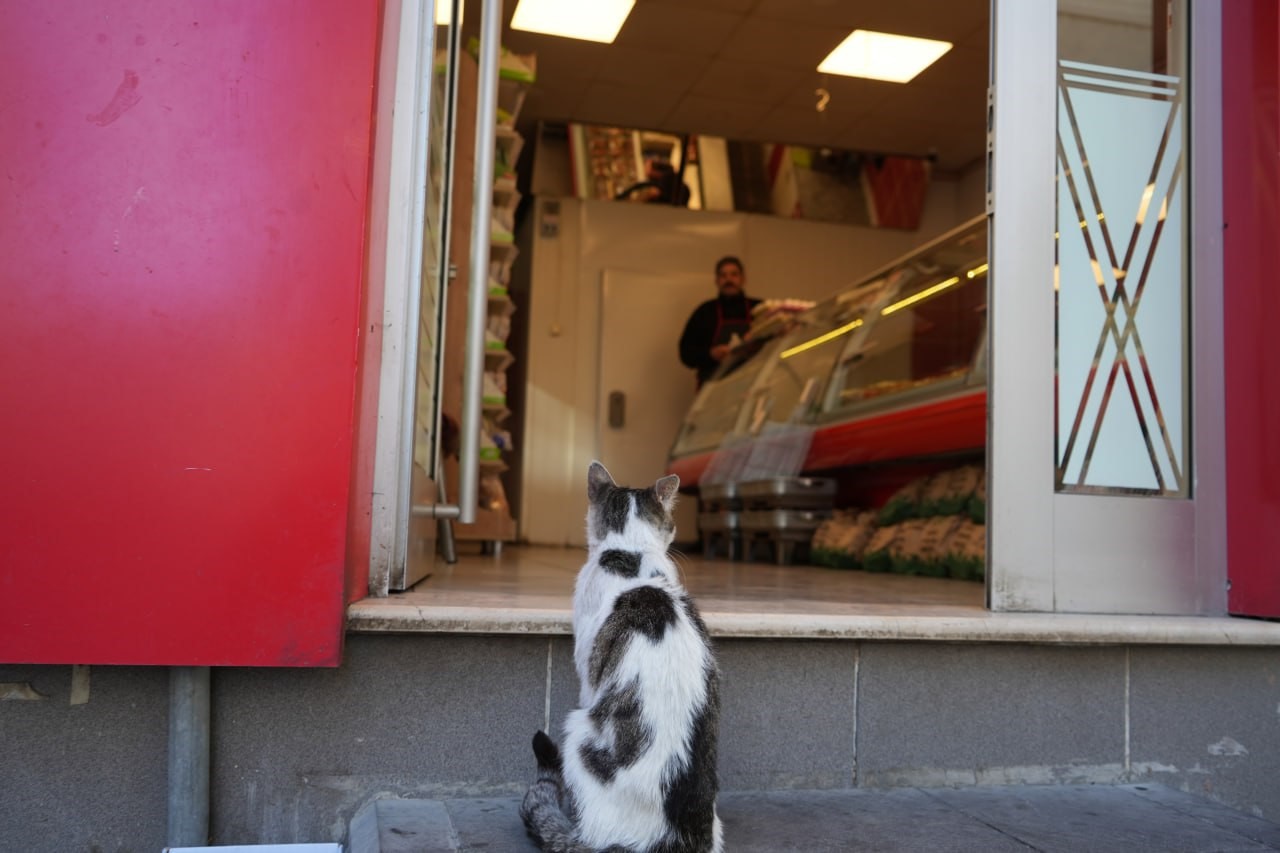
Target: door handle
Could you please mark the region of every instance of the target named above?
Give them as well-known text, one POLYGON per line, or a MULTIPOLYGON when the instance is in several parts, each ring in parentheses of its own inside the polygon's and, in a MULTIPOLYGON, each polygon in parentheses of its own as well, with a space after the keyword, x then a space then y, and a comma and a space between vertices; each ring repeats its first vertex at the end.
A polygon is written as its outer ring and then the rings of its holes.
POLYGON ((609 393, 608 398, 608 423, 611 428, 616 429, 622 429, 625 425, 625 415, 626 399, 625 392, 615 390, 609 393))
MULTIPOLYGON (((458 499, 455 505, 438 504, 414 506, 411 512, 416 515, 453 519, 465 524, 475 522, 478 502, 479 440, 482 423, 481 403, 488 288, 489 250, 495 153, 494 118, 497 112, 502 0, 482 0, 479 38, 472 213, 470 233, 467 307, 463 353, 462 407, 460 413, 459 474, 457 488, 458 499)), ((406 460, 406 467, 412 466, 412 412, 410 410, 406 460)), ((410 369, 408 382, 416 389, 416 369, 410 369)), ((416 359, 417 343, 408 350, 408 357, 416 359)), ((449 278, 456 276, 456 268, 450 265, 449 278)), ((421 109, 420 121, 425 121, 426 109, 421 109)), ((423 221, 419 218, 417 231, 421 234, 423 221)))
POLYGON ((495 120, 497 105, 502 6, 502 0, 483 0, 479 39, 476 128, 474 159, 472 220, 470 231, 468 310, 466 327, 458 486, 459 522, 474 523, 478 501, 479 439, 482 426, 481 403, 489 266, 489 255, 495 152, 495 120))

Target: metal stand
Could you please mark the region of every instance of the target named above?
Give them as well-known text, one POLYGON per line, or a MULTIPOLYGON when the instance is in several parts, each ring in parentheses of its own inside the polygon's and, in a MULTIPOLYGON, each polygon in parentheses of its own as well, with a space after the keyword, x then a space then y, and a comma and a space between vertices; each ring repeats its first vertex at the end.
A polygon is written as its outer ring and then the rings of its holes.
MULTIPOLYGON (((457 561, 457 551, 452 518, 438 518, 438 535, 441 555, 447 564, 454 565, 457 561)), ((440 465, 437 473, 438 499, 442 504, 448 502, 445 483, 444 465, 440 465)))
POLYGON ((174 666, 170 670, 169 725, 168 746, 168 804, 167 843, 171 846, 201 846, 208 843, 209 822, 210 748, 210 668, 174 666))

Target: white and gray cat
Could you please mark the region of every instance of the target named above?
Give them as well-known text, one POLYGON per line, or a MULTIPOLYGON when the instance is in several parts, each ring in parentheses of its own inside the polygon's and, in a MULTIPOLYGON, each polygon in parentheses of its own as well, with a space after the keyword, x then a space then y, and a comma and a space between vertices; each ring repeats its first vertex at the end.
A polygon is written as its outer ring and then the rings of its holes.
POLYGON ((675 533, 672 513, 680 480, 674 476, 663 477, 648 489, 619 488, 601 463, 593 462, 588 470, 587 559, 578 576, 574 596, 575 662, 580 684, 579 707, 565 718, 563 751, 541 730, 533 738, 539 775, 522 802, 521 813, 529 833, 546 853, 722 853, 724 832, 716 812, 719 678, 707 631, 667 552, 675 533))

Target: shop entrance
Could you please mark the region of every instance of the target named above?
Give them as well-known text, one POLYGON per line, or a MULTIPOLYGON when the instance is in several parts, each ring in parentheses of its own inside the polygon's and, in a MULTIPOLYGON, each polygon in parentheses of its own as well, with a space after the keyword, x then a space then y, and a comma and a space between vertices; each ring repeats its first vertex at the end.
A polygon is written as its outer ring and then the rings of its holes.
MULTIPOLYGON (((1213 494, 1210 450, 1212 431, 1190 432, 1189 424, 1210 422, 1196 414, 1207 396, 1190 397, 1187 381, 1200 362, 1189 358, 1188 340, 1211 341, 1195 326, 1199 312, 1182 310, 1202 292, 1185 289, 1191 273, 1185 266, 1159 277, 1172 281, 1170 294, 1158 293, 1153 283, 1141 284, 1153 266, 1164 270, 1165 260, 1154 248, 1187 260, 1185 229, 1195 227, 1181 206, 1197 174, 1213 174, 1212 167, 1198 173, 1185 156, 1186 124, 1176 125, 1185 109, 1190 69, 1180 45, 1202 25, 1185 21, 1178 3, 1152 2, 1105 10, 1064 0, 1061 4, 996 2, 993 20, 981 22, 979 39, 969 37, 956 51, 994 69, 990 98, 978 87, 961 92, 942 79, 933 85, 889 91, 868 89, 869 84, 832 81, 819 92, 819 105, 779 104, 776 116, 752 114, 754 97, 768 98, 768 83, 743 71, 740 111, 734 134, 749 136, 766 126, 775 140, 790 131, 811 140, 823 133, 832 146, 840 143, 873 151, 890 140, 889 125, 918 130, 916 148, 926 153, 941 130, 929 121, 930 108, 960 101, 973 104, 974 127, 956 125, 954 134, 977 132, 985 141, 986 156, 962 170, 944 170, 945 156, 936 163, 924 216, 916 232, 852 226, 839 242, 845 247, 865 238, 866 247, 836 286, 827 286, 821 296, 842 293, 807 335, 803 324, 773 356, 785 367, 770 374, 785 378, 824 349, 834 357, 829 375, 818 382, 793 381, 788 404, 807 408, 816 435, 807 467, 824 472, 853 463, 874 474, 902 462, 948 463, 948 454, 986 451, 989 512, 987 596, 993 610, 1121 610, 1125 612, 1211 612, 1220 606, 1213 576, 1198 569, 1216 553, 1211 534, 1201 528, 1203 496, 1213 494), (1111 103, 1127 120, 1163 123, 1141 139, 1154 143, 1143 173, 1138 153, 1117 168, 1129 174, 1133 200, 1100 189, 1107 166, 1094 150, 1109 150, 1107 144, 1088 140, 1088 104, 1105 100, 1108 93, 1135 101, 1111 103), (1075 56, 1069 46, 1059 53, 1060 35, 1080 26, 1111 32, 1122 54, 1141 42, 1141 69, 1099 56, 1075 56), (953 322, 939 313, 943 307, 1000 318, 985 337, 990 347, 964 342, 964 353, 932 345, 927 329, 947 325, 966 330, 972 323, 953 322), (966 245, 967 255, 941 263, 920 250, 940 235, 960 236, 967 223, 989 217, 990 248, 966 245), (827 106, 844 102, 876 104, 884 132, 877 136, 875 121, 850 119, 838 129, 827 106), (1063 403, 1064 395, 1081 389, 1080 373, 1106 372, 1105 395, 1063 403), (989 420, 991 432, 961 446, 929 444, 929 440, 955 435, 958 416, 964 428, 989 420), (1082 266, 1085 295, 1076 300, 1074 270, 1067 263, 1068 250, 1076 249, 1076 230, 1086 235, 1082 266), (1070 326, 1085 311, 1101 312, 1094 348, 1070 326), (957 411, 972 403, 976 393, 989 395, 986 419, 969 419, 957 411), (862 431, 845 429, 838 410, 845 404, 860 406, 862 431), (1099 480, 1107 460, 1127 466, 1129 482, 1099 480), (1166 344, 1173 353, 1170 368, 1151 368, 1143 362, 1166 344), (1134 460, 1150 461, 1154 484, 1132 479, 1134 460), (1116 562, 1153 567, 1149 574, 1124 570, 1122 584, 1114 583, 1116 562), (1147 594, 1169 580, 1171 571, 1179 577, 1171 598, 1147 594), (1168 568, 1177 553, 1196 553, 1187 572, 1168 568), (1173 317, 1172 333, 1156 331, 1155 314, 1173 317), (1089 576, 1067 565, 1112 566, 1089 576), (1107 419, 1104 411, 1124 412, 1121 402, 1130 402, 1130 417, 1107 419), (886 279, 864 292, 853 286, 860 282, 875 284, 877 267, 886 279), (873 325, 857 312, 874 311, 883 321, 873 325), (1028 116, 1035 115, 1040 135, 1028 133, 1028 116), (900 445, 903 435, 926 439, 909 447, 900 445), (916 375, 915 363, 934 365, 927 375, 916 375), (1138 441, 1133 452, 1122 449, 1125 435, 1138 441), (1097 548, 1111 549, 1108 560, 1095 560, 1097 548), (852 446, 864 454, 860 458, 840 456, 852 446), (913 412, 941 419, 933 424, 912 416, 913 412), (1071 377, 1062 371, 1065 358, 1074 364, 1071 377), (1076 426, 1091 419, 1099 427, 1080 430, 1076 426), (949 393, 936 399, 929 395, 945 385, 949 393), (1151 235, 1156 227, 1166 229, 1160 240, 1151 235), (984 129, 981 120, 984 103, 989 121, 984 129), (827 381, 834 375, 859 381, 827 381), (1120 222, 1135 220, 1124 234, 1120 222), (1154 551, 1147 547, 1152 541, 1165 543, 1154 551), (1065 411, 1080 415, 1064 423, 1065 411), (1098 304, 1086 310, 1090 295, 1098 304), (1139 298, 1144 312, 1137 323, 1139 298), (895 240, 902 240, 899 248, 888 250, 895 240), (979 298, 986 279, 986 299, 979 298)), ((581 474, 588 459, 611 456, 635 445, 632 435, 615 448, 610 430, 626 430, 645 391, 616 388, 609 348, 619 339, 608 329, 615 320, 656 308, 639 291, 647 287, 631 273, 611 272, 598 279, 594 271, 644 268, 616 261, 591 235, 598 219, 615 218, 627 202, 613 200, 612 192, 598 199, 582 193, 582 158, 561 169, 539 169, 543 135, 538 129, 529 194, 535 198, 521 209, 524 227, 483 210, 483 223, 472 217, 470 255, 442 242, 435 268, 437 280, 458 305, 443 257, 456 264, 464 255, 473 296, 477 287, 488 295, 488 332, 495 334, 493 304, 509 299, 516 312, 511 328, 525 328, 524 349, 503 355, 521 360, 526 398, 514 413, 505 406, 520 392, 484 385, 481 392, 464 391, 464 402, 475 392, 494 419, 482 429, 493 438, 498 455, 488 460, 488 471, 499 484, 511 473, 519 483, 519 500, 506 506, 522 537, 535 544, 581 544, 581 474), (512 264, 504 235, 513 236, 526 271, 511 277, 512 264), (545 182, 546 172, 560 172, 561 185, 545 182), (473 240, 476 233, 488 242, 481 255, 473 240), (511 416, 509 436, 501 419, 511 416)), ((671 211, 682 216, 703 216, 738 229, 741 245, 708 247, 704 257, 687 263, 689 246, 666 252, 699 296, 704 292, 706 262, 727 249, 744 254, 754 282, 751 295, 785 300, 797 283, 814 284, 806 269, 823 251, 797 251, 760 263, 761 243, 749 233, 752 213, 734 210, 671 211)), ((591 104, 593 88, 628 89, 616 72, 584 59, 585 53, 568 64, 585 75, 574 83, 588 93, 561 108, 563 115, 588 121, 624 120, 625 98, 612 98, 613 113, 591 104)), ((648 113, 657 124, 679 120, 686 125, 665 129, 710 136, 712 129, 732 126, 726 117, 705 119, 696 112, 654 107, 654 102, 687 77, 710 91, 716 84, 695 67, 663 70, 665 84, 652 87, 648 113)), ((715 168, 714 158, 698 156, 699 191, 689 196, 702 200, 723 199, 723 193, 706 185, 715 168)), ((451 381, 446 358, 444 376, 419 368, 419 384, 440 383, 417 400, 446 398, 451 381)), ((725 32, 726 43, 767 37, 759 23, 744 17, 725 32)), ((665 250, 663 225, 653 212, 633 234, 665 250)), ((748 405, 747 416, 734 420, 733 429, 751 428, 757 398, 746 399, 769 383, 763 379, 760 388, 741 388, 735 405, 748 405)), ((460 207, 446 198, 439 221, 445 234, 461 233, 460 207)), ((765 166, 776 177, 798 163, 784 147, 774 148, 765 166)), ((538 99, 555 98, 553 49, 536 62, 549 81, 538 99)), ((796 17, 773 22, 788 32, 819 28, 820 22, 803 20, 805 12, 796 12, 796 17)), ((496 201, 504 188, 490 189, 481 182, 471 209, 496 201)), ((428 436, 427 448, 447 434, 447 428, 432 432, 429 417, 415 434, 428 436)), ((518 66, 531 42, 520 43, 520 35, 507 31, 518 66)), ((803 192, 793 199, 790 218, 804 220, 803 192)), ((871 182, 883 166, 873 157, 861 165, 871 182)), ((448 315, 440 327, 445 351, 459 338, 448 333, 448 315)), ((646 441, 656 447, 671 440, 655 427, 646 441)), ((474 419, 462 425, 462 443, 474 440, 474 419)), ((696 485, 697 471, 678 471, 686 483, 696 485)), ((725 147, 725 163, 748 149, 725 147)), ((631 44, 630 58, 637 61, 642 41, 631 44)), ((501 143, 511 164, 520 146, 504 149, 501 143)), ((486 116, 490 107, 481 100, 478 113, 486 116)), ((738 61, 709 56, 709 63, 738 61)), ((599 137, 606 148, 613 134, 599 137)), ((795 73, 793 83, 802 83, 803 74, 795 73)), ((498 506, 499 498, 480 496, 498 506)), ((490 351, 485 361, 500 360, 490 351)), ((755 196, 752 205, 768 205, 755 196)), ((434 344, 423 352, 441 352, 434 344)), ((768 421, 769 405, 760 408, 768 421)), ((458 130, 468 125, 459 117, 458 130)))
MULTIPOLYGON (((413 471, 399 480, 410 528, 392 551, 391 568, 440 551, 428 538, 439 525, 429 505, 443 492, 451 504, 450 387, 462 387, 461 402, 468 399, 466 370, 454 371, 449 358, 464 336, 462 288, 486 290, 486 333, 516 342, 523 328, 527 350, 486 347, 484 372, 501 373, 498 363, 514 357, 524 391, 481 383, 481 431, 497 440, 494 455, 477 463, 481 481, 518 482, 522 501, 507 507, 523 538, 536 544, 575 545, 581 542, 582 471, 590 458, 602 458, 620 480, 644 483, 663 473, 682 415, 690 409, 693 375, 675 363, 675 337, 694 306, 713 294, 711 268, 719 255, 738 253, 747 261, 749 294, 779 302, 817 301, 981 213, 982 72, 987 65, 985 1, 950 6, 939 21, 958 35, 952 59, 979 73, 962 93, 946 75, 910 90, 819 74, 813 87, 783 67, 780 74, 805 93, 802 104, 779 104, 776 117, 763 111, 759 97, 772 98, 768 84, 740 86, 728 93, 737 122, 704 124, 714 111, 684 114, 684 132, 722 141, 697 150, 698 187, 689 199, 712 206, 736 195, 747 207, 670 211, 689 221, 682 245, 664 242, 654 206, 636 217, 627 239, 663 256, 662 274, 642 275, 643 264, 607 261, 607 240, 595 240, 591 224, 628 204, 584 198, 561 202, 536 181, 536 158, 520 223, 499 214, 516 210, 504 187, 486 188, 482 171, 466 218, 467 152, 478 146, 466 133, 489 108, 473 101, 468 115, 468 52, 455 50, 479 15, 469 15, 460 36, 450 27, 435 27, 436 76, 456 65, 453 75, 434 83, 426 139, 436 145, 421 166, 427 191, 423 206, 422 286, 415 312, 419 343, 407 348, 427 356, 398 385, 414 390, 400 441, 413 458, 413 471), (904 228, 892 200, 896 184, 883 155, 909 162, 932 196, 923 220, 904 228), (757 172, 770 171, 782 208, 738 182, 711 188, 719 149, 723 166, 751 150, 768 155, 757 172), (824 205, 806 181, 831 169, 860 168, 875 185, 854 196, 870 206, 824 205), (483 230, 487 242, 483 279, 476 279, 474 227, 481 200, 494 204, 483 230), (629 343, 643 337, 675 372, 647 370, 629 343), (969 106, 963 128, 940 114, 958 100, 969 106), (911 140, 881 132, 890 121, 915 128, 911 140), (945 143, 963 135, 967 159, 950 153, 945 143), (515 239, 519 260, 497 245, 503 232, 515 239), (770 129, 768 139, 746 131, 754 123, 770 129), (589 256, 604 271, 598 276, 582 261, 589 256), (839 147, 859 151, 854 157, 837 156, 839 147), (857 224, 837 220, 847 212, 857 224)), ((710 62, 741 62, 771 55, 772 29, 782 28, 789 43, 799 44, 838 24, 800 9, 778 9, 772 25, 768 13, 705 13, 708 27, 723 26, 725 39, 743 42, 743 52, 710 62)), ((541 98, 554 98, 557 69, 548 52, 535 58, 539 76, 527 89, 526 111, 541 98)), ((514 58, 500 62, 499 78, 536 51, 506 30, 501 36, 514 58)), ((446 569, 421 562, 389 585, 400 589, 446 569)), ((657 89, 675 91, 701 74, 687 64, 657 89)), ((683 530, 695 529, 696 492, 686 496, 683 530)), ((497 161, 518 159, 500 127, 497 161)), ((797 386, 806 404, 818 404, 819 386, 803 382, 797 386)), ((645 4, 638 4, 632 38, 645 39, 645 4)), ((916 311, 905 311, 885 326, 912 327, 916 311)), ((638 45, 618 45, 631 63, 643 64, 638 45)), ((581 52, 574 65, 588 76, 593 65, 581 52)), ((982 589, 969 580, 961 597, 968 601, 982 589)), ((735 88, 713 76, 696 85, 735 88)), ((965 260, 967 272, 981 262, 981 249, 965 260)), ((604 119, 583 105, 575 118, 604 119)), ((976 348, 969 340, 959 361, 971 361, 976 348)), ((475 428, 474 422, 459 424, 465 440, 475 428)), ((520 189, 527 185, 523 167, 514 176, 520 189)), ((654 41, 654 51, 670 45, 670 37, 654 41)), ((499 119, 511 111, 498 103, 499 119)))

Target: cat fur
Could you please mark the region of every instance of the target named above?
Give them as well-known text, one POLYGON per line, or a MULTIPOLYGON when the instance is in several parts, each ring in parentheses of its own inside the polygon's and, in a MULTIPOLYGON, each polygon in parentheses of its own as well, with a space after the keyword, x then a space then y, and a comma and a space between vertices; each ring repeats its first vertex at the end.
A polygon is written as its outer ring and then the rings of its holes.
POLYGON ((588 470, 587 559, 579 573, 574 592, 574 657, 580 685, 579 708, 567 714, 562 750, 542 731, 533 738, 539 776, 522 801, 521 813, 530 835, 546 853, 722 853, 724 833, 715 809, 720 679, 706 629, 667 552, 676 532, 672 516, 679 479, 665 476, 648 489, 619 488, 602 464, 594 461, 588 470))

